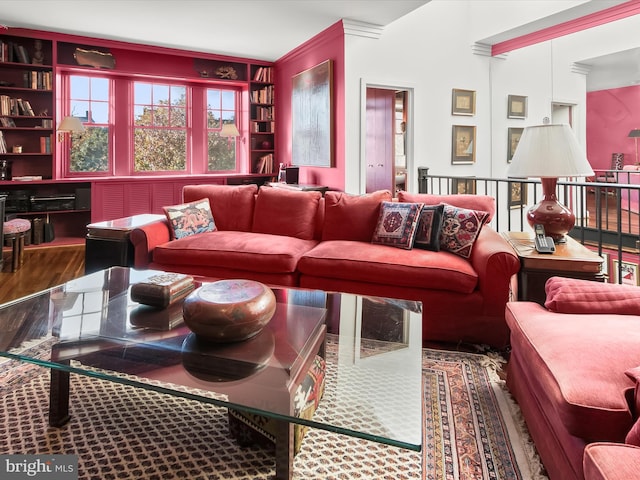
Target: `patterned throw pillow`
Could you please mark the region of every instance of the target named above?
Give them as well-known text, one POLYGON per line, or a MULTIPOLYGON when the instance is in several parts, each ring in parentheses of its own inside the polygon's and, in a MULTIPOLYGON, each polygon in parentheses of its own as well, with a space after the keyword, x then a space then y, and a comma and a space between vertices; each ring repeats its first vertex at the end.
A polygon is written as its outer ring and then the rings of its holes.
POLYGON ((421 203, 382 202, 377 224, 373 234, 372 243, 377 244, 383 244, 405 249, 411 249, 413 245, 418 221, 418 217, 423 206, 421 203))
POLYGON ((487 212, 478 211, 461 208, 444 204, 443 222, 440 237, 440 248, 465 258, 470 258, 474 243, 489 215, 487 212))
POLYGON ((424 205, 420 213, 414 243, 414 247, 435 251, 440 251, 440 235, 442 226, 444 205, 424 205))
POLYGON ((169 222, 172 239, 180 239, 195 234, 217 230, 215 224, 211 211, 209 200, 205 198, 189 203, 166 207, 162 207, 169 222))

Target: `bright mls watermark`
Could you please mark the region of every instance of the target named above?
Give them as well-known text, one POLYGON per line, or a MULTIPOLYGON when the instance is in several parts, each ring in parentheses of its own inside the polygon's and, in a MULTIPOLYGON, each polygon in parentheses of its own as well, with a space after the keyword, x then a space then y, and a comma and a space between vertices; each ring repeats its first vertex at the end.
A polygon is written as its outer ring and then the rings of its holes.
POLYGON ((5 480, 19 480, 38 479, 61 480, 78 480, 78 457, 75 455, 0 455, 0 479, 5 480))

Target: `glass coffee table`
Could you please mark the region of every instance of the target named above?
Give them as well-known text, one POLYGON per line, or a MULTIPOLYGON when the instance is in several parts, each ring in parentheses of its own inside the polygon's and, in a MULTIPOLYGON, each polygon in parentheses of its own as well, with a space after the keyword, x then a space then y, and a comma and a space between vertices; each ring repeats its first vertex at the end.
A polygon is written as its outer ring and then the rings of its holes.
POLYGON ((51 369, 49 424, 58 427, 64 425, 73 413, 69 408, 70 372, 276 419, 276 478, 293 478, 294 423, 416 451, 421 450, 422 436, 421 304, 416 302, 301 289, 273 288, 278 303, 274 317, 260 333, 251 339, 231 344, 216 344, 198 339, 182 321, 180 303, 158 311, 138 304, 130 299, 130 286, 159 272, 112 267, 0 306, 0 356, 37 364, 51 369), (294 395, 317 355, 325 357, 333 394, 331 407, 309 420, 294 415, 294 395))

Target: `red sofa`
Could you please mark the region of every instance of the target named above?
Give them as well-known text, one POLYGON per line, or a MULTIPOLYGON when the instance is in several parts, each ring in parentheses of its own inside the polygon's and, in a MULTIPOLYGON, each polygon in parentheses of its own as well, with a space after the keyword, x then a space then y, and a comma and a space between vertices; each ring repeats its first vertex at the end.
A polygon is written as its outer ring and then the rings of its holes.
POLYGON ((640 429, 637 381, 640 375, 640 291, 638 287, 556 277, 551 277, 545 286, 547 295, 545 306, 530 302, 509 302, 506 307, 506 320, 511 332, 511 353, 507 370, 507 386, 519 404, 533 440, 551 480, 596 479, 627 479, 640 478, 640 429))
MULTIPOLYGON (((448 251, 432 251, 415 248, 409 250, 371 243, 382 201, 391 201, 391 192, 381 191, 359 197, 339 192, 327 192, 324 198, 319 192, 303 192, 251 185, 240 186, 194 185, 184 187, 183 198, 186 203, 208 198, 217 230, 172 240, 168 222, 161 221, 133 230, 130 237, 135 253, 135 267, 180 272, 212 278, 247 278, 273 285, 290 286, 423 301, 423 336, 425 340, 484 343, 501 348, 507 346, 509 333, 504 318, 505 305, 509 297, 511 281, 519 268, 519 261, 505 240, 487 224, 482 228, 468 260, 448 251)), ((493 197, 470 195, 435 196, 429 195, 410 195, 404 192, 400 199, 407 202, 417 201, 435 204, 445 201, 450 204, 489 212, 489 221, 496 209, 493 197)))

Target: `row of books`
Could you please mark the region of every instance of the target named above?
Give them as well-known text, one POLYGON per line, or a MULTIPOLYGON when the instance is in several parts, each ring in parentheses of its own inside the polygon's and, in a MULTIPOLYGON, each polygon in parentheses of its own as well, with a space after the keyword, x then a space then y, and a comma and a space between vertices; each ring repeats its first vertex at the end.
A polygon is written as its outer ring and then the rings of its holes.
POLYGON ((259 89, 251 91, 250 99, 252 103, 269 104, 274 103, 274 88, 273 84, 259 89))
POLYGON ((51 152, 51 136, 42 136, 44 137, 40 137, 40 153, 50 154, 51 152))
POLYGON ((256 170, 256 173, 273 173, 274 159, 272 153, 261 156, 258 159, 256 170))
POLYGON ((29 101, 18 98, 13 98, 7 95, 0 95, 0 116, 36 116, 29 101))
POLYGON ((27 88, 39 90, 52 90, 52 83, 53 75, 51 71, 26 71, 23 75, 23 84, 24 88, 27 88))
POLYGON ((267 107, 257 106, 255 112, 255 120, 264 121, 269 120, 273 120, 274 118, 274 111, 273 107, 267 107))
POLYGON ((25 47, 16 43, 12 42, 8 42, 0 41, 0 61, 5 62, 30 63, 29 55, 25 47))
MULTIPOLYGON (((0 116, 0 126, 7 128, 15 128, 16 126, 14 119, 10 117, 0 116)), ((53 119, 42 119, 41 128, 49 129, 53 129, 53 119)))
POLYGON ((260 122, 252 121, 251 124, 251 128, 253 133, 274 133, 275 126, 275 122, 260 122))
POLYGON ((253 80, 259 82, 271 83, 273 80, 273 71, 272 67, 259 67, 255 72, 253 80))

